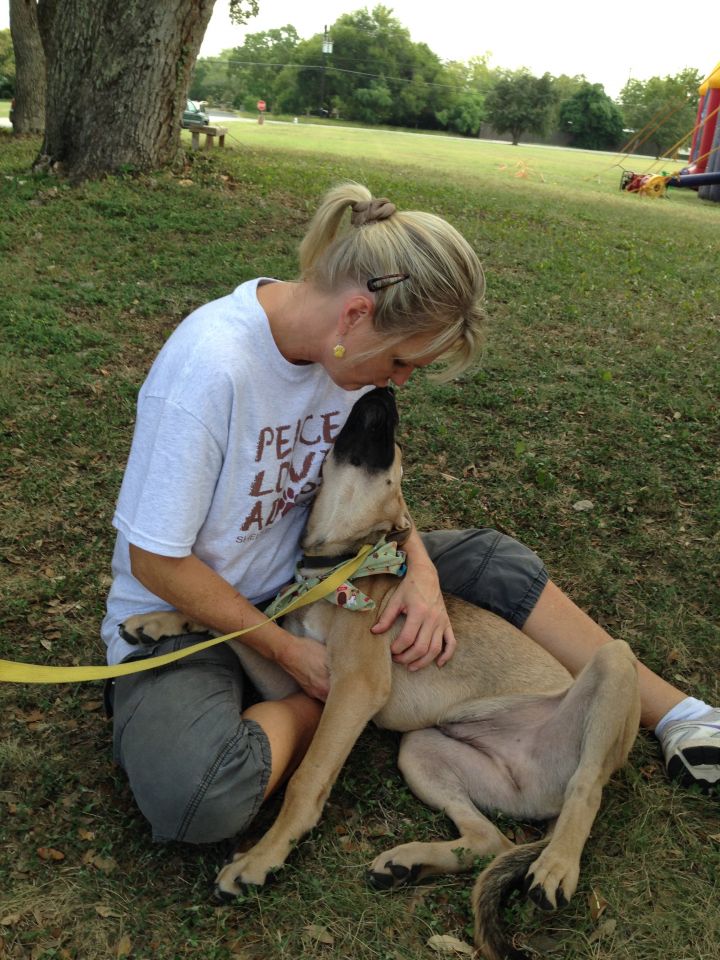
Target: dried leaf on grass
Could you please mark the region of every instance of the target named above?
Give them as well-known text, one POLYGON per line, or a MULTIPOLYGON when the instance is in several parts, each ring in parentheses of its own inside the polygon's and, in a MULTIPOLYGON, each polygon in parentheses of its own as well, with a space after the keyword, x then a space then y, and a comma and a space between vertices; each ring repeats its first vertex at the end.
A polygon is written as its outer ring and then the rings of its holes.
POLYGON ((334 938, 327 928, 316 924, 311 924, 304 927, 305 930, 313 941, 329 946, 334 946, 334 938))
POLYGON ((97 854, 94 849, 90 849, 83 855, 82 860, 84 864, 93 866, 103 873, 107 875, 111 874, 118 866, 117 862, 111 857, 104 858, 97 854))
POLYGON ((123 935, 119 941, 116 948, 115 955, 118 958, 126 957, 130 955, 132 951, 132 941, 127 935, 123 935))
POLYGON ((608 902, 597 889, 593 889, 588 898, 589 907, 592 919, 595 921, 604 913, 608 906, 608 902))
POLYGON ((609 918, 602 922, 594 932, 589 936, 589 942, 591 943, 611 937, 615 932, 617 925, 617 919, 609 918))
POLYGON ((561 939, 545 933, 539 933, 530 937, 525 943, 521 945, 533 952, 533 956, 538 953, 541 956, 550 955, 565 949, 561 939))
POLYGON ((100 709, 104 706, 104 700, 90 700, 83 703, 83 704, 81 709, 85 712, 92 712, 96 711, 100 709))
POLYGON ((427 945, 436 952, 444 954, 455 955, 465 955, 472 956, 475 951, 471 945, 452 936, 446 935, 434 935, 427 941, 427 945))
POLYGON ((12 913, 0 918, 0 925, 6 927, 12 927, 18 924, 22 918, 23 914, 21 913, 12 913))
POLYGON ((104 919, 111 918, 121 918, 122 914, 111 907, 101 904, 95 904, 95 910, 98 915, 104 919))
POLYGON ((234 958, 238 958, 238 960, 251 960, 250 954, 247 951, 246 946, 241 939, 236 939, 228 944, 228 948, 231 954, 234 958))
POLYGON ((65 854, 55 848, 47 847, 41 847, 37 849, 37 853, 40 858, 46 861, 61 861, 65 859, 65 854))

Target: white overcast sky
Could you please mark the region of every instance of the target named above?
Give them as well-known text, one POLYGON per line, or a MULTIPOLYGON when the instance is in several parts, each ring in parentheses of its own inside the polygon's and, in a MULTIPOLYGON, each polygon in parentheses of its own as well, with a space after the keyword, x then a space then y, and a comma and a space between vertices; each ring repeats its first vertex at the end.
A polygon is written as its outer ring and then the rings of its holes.
MULTIPOLYGON (((676 73, 687 66, 696 67, 705 77, 720 60, 720 32, 717 18, 711 15, 712 3, 684 7, 673 0, 655 0, 649 3, 630 0, 600 0, 594 4, 584 0, 475 0, 444 0, 440 3, 423 0, 386 0, 385 4, 410 32, 413 41, 426 43, 442 59, 466 60, 489 51, 492 65, 510 68, 526 66, 536 73, 585 74, 589 81, 602 83, 610 96, 616 96, 630 75, 639 80, 676 73)), ((295 0, 259 0, 260 14, 245 27, 234 26, 228 18, 228 0, 218 0, 200 54, 209 57, 243 42, 245 34, 293 24, 302 38, 307 38, 333 23, 341 14, 361 9, 366 5, 356 0, 312 0, 303 4, 295 0)), ((0 0, 0 29, 9 26, 8 0, 0 0)), ((372 10, 373 0, 366 6, 372 10)))
MULTIPOLYGON (((603 83, 609 95, 616 96, 630 76, 640 79, 677 73, 687 66, 695 67, 706 77, 720 60, 720 34, 716 18, 708 16, 712 4, 700 4, 690 8, 679 7, 676 0, 654 0, 648 3, 625 0, 603 0, 593 3, 582 0, 475 0, 444 0, 440 3, 427 0, 385 0, 395 17, 408 28, 413 41, 426 43, 442 59, 466 60, 489 51, 492 66, 515 68, 526 66, 534 73, 585 74, 589 81, 603 83)), ((352 0, 312 0, 306 4, 291 0, 259 0, 260 14, 245 27, 234 26, 227 17, 228 0, 218 0, 200 54, 209 57, 242 42, 245 34, 293 24, 302 38, 310 37, 335 21, 341 14, 375 6, 352 0)))

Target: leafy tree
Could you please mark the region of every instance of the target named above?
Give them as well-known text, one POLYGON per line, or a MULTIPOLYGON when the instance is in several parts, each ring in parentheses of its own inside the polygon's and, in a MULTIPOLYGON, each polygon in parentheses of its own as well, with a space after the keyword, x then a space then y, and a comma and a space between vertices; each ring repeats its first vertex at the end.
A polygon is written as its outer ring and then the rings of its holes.
POLYGON ((10 26, 16 63, 15 102, 13 113, 13 129, 15 134, 40 134, 44 131, 46 98, 46 71, 45 56, 40 36, 38 21, 38 12, 36 0, 10 0, 10 26))
POLYGON ((436 111, 437 120, 448 129, 469 136, 479 136, 482 123, 485 118, 485 96, 494 83, 494 72, 490 69, 487 56, 473 58, 467 63, 453 61, 444 65, 441 80, 445 88, 442 93, 442 107, 436 111))
POLYGON ((333 54, 325 58, 322 51, 323 36, 319 34, 295 46, 293 62, 279 73, 273 91, 277 109, 289 112, 307 112, 323 106, 332 109, 346 118, 369 123, 384 123, 400 125, 437 126, 436 111, 441 105, 441 89, 435 85, 442 79, 442 64, 426 44, 412 43, 408 30, 392 15, 390 8, 378 5, 371 12, 366 9, 343 15, 329 28, 334 47, 333 54))
POLYGON ((591 149, 611 149, 619 146, 623 136, 623 117, 619 108, 605 92, 602 85, 584 82, 578 91, 562 104, 560 111, 561 127, 571 134, 573 146, 591 149))
POLYGON ((626 127, 635 131, 636 137, 633 149, 645 153, 651 152, 658 156, 666 152, 694 128, 698 98, 698 89, 703 77, 695 68, 687 68, 673 76, 653 77, 645 81, 630 79, 620 93, 620 103, 626 127))
POLYGON ((587 81, 585 75, 573 75, 561 74, 553 78, 553 87, 556 99, 551 110, 548 125, 548 131, 562 131, 563 125, 560 116, 560 112, 564 104, 572 98, 582 87, 587 81))
POLYGON ((216 57, 198 59, 193 70, 188 95, 192 99, 198 101, 207 101, 214 104, 231 104, 235 98, 237 91, 236 87, 229 75, 229 62, 234 50, 229 49, 223 51, 216 57))
POLYGON ((448 129, 469 136, 479 136, 482 123, 485 117, 485 105, 483 96, 471 90, 465 90, 449 96, 446 106, 437 111, 436 115, 441 124, 448 129))
MULTIPOLYGON (((321 96, 321 71, 323 67, 322 36, 318 34, 311 38, 300 41, 296 47, 292 62, 280 70, 276 77, 270 97, 275 112, 295 113, 304 114, 316 111, 319 107, 321 96)), ((331 70, 327 70, 326 76, 331 76, 331 70)))
MULTIPOLYGON (((127 167, 144 170, 174 161, 179 145, 180 120, 191 73, 215 0, 176 0, 171 6, 164 0, 125 0, 120 5, 114 0, 37 0, 38 25, 46 59, 47 93, 44 141, 36 165, 60 169, 74 179, 98 176, 127 167)), ((241 22, 257 12, 257 0, 231 0, 231 14, 241 22)))
POLYGON ((525 131, 541 135, 546 132, 550 120, 552 108, 556 98, 552 77, 547 73, 538 78, 525 69, 515 71, 503 71, 495 85, 486 98, 487 119, 495 130, 500 134, 507 132, 511 135, 513 145, 517 145, 525 131))
POLYGON ((392 111, 393 99, 391 92, 384 78, 380 77, 371 80, 356 91, 351 107, 352 119, 371 124, 388 117, 392 111))
POLYGON ((288 23, 284 27, 248 35, 243 45, 228 52, 227 77, 232 91, 232 102, 234 106, 254 109, 257 101, 263 98, 271 111, 274 107, 274 87, 279 72, 278 65, 292 63, 300 38, 294 26, 288 23))
POLYGON ((11 33, 9 29, 0 30, 0 98, 5 99, 9 99, 13 97, 15 92, 15 74, 16 70, 11 33))

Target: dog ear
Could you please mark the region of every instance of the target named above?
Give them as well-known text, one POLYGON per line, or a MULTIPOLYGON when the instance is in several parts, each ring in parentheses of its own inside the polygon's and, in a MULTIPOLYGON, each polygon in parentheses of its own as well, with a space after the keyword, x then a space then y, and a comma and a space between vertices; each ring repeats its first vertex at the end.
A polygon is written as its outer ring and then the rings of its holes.
POLYGON ((396 523, 394 523, 393 528, 388 535, 388 539, 396 541, 400 545, 406 540, 413 528, 413 522, 406 508, 396 523))

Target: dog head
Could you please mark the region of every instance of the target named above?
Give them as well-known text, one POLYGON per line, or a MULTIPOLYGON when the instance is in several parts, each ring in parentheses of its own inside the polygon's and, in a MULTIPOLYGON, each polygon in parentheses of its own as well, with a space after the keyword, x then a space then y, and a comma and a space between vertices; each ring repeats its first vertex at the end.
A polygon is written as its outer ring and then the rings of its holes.
POLYGON ((337 464, 347 463, 355 467, 362 468, 370 474, 389 469, 395 457, 395 433, 399 420, 394 394, 389 387, 375 389, 363 395, 355 404, 334 443, 332 457, 337 464))
POLYGON ((412 529, 412 522, 401 492, 402 467, 400 450, 395 441, 395 431, 399 420, 393 392, 388 388, 376 388, 362 396, 353 407, 323 466, 323 484, 312 508, 302 545, 308 555, 335 555, 352 551, 364 543, 375 542, 384 534, 396 534, 401 540, 412 529))

